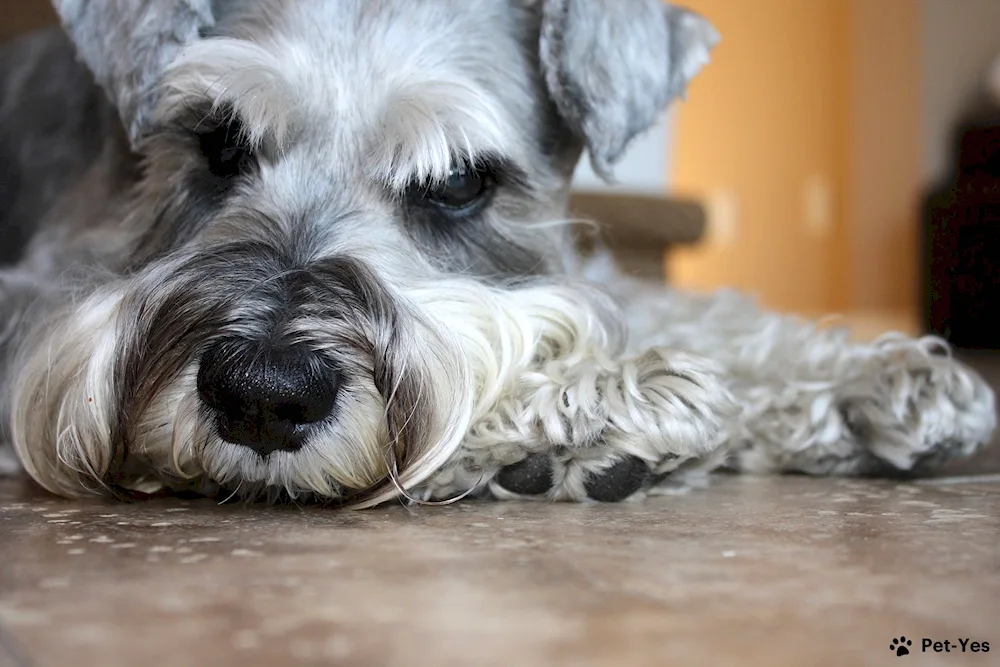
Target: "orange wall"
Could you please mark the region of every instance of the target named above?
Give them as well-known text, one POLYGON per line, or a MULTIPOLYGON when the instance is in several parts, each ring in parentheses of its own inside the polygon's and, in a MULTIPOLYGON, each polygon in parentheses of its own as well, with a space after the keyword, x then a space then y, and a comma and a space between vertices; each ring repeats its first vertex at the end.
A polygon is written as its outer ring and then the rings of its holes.
POLYGON ((846 218, 848 233, 848 290, 850 307, 857 309, 890 309, 915 313, 918 302, 918 223, 921 180, 920 34, 919 11, 916 0, 852 0, 849 40, 851 57, 850 122, 846 218))
POLYGON ((906 76, 917 74, 916 0, 689 0, 684 3, 712 20, 723 36, 711 63, 691 86, 688 101, 677 108, 671 188, 678 194, 698 196, 709 206, 712 229, 702 246, 673 250, 667 265, 671 282, 683 288, 712 289, 726 284, 756 293, 768 307, 806 312, 835 311, 865 307, 908 308, 914 273, 902 265, 916 260, 900 236, 914 224, 912 209, 918 168, 916 87, 906 76), (808 213, 825 200, 826 217, 808 213))

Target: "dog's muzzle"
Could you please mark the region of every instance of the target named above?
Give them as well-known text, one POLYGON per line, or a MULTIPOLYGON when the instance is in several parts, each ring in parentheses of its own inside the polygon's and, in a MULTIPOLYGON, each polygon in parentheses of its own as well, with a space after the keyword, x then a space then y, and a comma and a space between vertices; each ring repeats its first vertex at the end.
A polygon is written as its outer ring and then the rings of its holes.
POLYGON ((216 343, 201 356, 196 388, 202 402, 213 414, 219 436, 228 442, 247 447, 264 456, 278 450, 295 450, 302 446, 310 431, 330 417, 334 412, 341 378, 331 361, 319 353, 299 344, 256 343, 248 341, 230 340, 216 343))

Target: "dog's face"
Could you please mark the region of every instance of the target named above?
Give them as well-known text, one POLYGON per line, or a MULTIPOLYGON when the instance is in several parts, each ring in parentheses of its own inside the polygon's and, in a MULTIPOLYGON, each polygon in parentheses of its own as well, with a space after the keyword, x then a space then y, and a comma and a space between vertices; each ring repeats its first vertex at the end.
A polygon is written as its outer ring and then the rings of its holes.
POLYGON ((144 167, 124 219, 128 245, 114 275, 58 314, 62 327, 36 348, 28 348, 14 415, 15 438, 35 477, 62 493, 101 485, 141 487, 203 477, 240 493, 351 498, 418 483, 451 455, 474 420, 482 417, 510 369, 494 347, 502 341, 498 296, 560 269, 570 247, 563 222, 569 178, 583 149, 604 172, 700 65, 715 35, 693 15, 644 0, 607 3, 602 0, 263 0, 224 3, 118 1, 112 37, 96 35, 92 26, 110 13, 67 0, 59 6, 82 55, 116 103, 144 167), (56 443, 50 452, 23 444, 33 438, 56 443))
POLYGON ((195 474, 205 467, 218 482, 334 497, 370 487, 385 478, 390 466, 406 469, 409 456, 445 439, 453 410, 475 392, 453 360, 463 356, 426 303, 451 297, 442 287, 450 276, 512 279, 548 271, 557 259, 556 222, 578 143, 557 132, 552 104, 539 93, 543 84, 523 40, 533 17, 497 2, 480 2, 477 11, 456 11, 459 2, 270 2, 235 10, 173 63, 164 76, 152 134, 140 141, 148 165, 139 200, 161 217, 140 240, 133 260, 148 280, 131 308, 149 313, 127 331, 136 341, 122 348, 117 385, 129 387, 116 419, 132 458, 160 470, 172 462, 156 459, 181 448, 181 468, 195 474), (177 411, 186 415, 192 435, 177 443, 147 436, 157 428, 148 417, 177 411))

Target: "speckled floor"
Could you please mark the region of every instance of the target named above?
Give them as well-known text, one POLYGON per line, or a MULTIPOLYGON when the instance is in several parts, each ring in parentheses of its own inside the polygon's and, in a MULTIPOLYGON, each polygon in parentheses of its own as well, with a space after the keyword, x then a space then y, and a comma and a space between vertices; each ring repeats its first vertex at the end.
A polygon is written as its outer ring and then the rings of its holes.
MULTIPOLYGON (((0 481, 0 667, 267 666, 317 665, 386 666, 570 665, 808 667, 879 665, 1000 665, 1000 445, 942 472, 942 477, 909 483, 802 478, 721 477, 708 489, 626 505, 588 506, 466 502, 447 507, 389 508, 353 513, 321 509, 220 507, 209 501, 155 501, 132 505, 57 500, 14 481, 0 481), (912 654, 901 664, 889 646, 901 635, 912 654)), ((1000 356, 984 355, 971 360, 1000 388, 1000 356)))
POLYGON ((157 501, 125 507, 99 502, 66 502, 34 494, 13 483, 0 484, 0 618, 9 664, 123 666, 148 665, 599 665, 895 665, 889 642, 900 634, 912 639, 913 664, 1000 665, 1000 474, 904 484, 798 478, 722 478, 709 490, 618 506, 473 503, 410 510, 398 507, 355 513, 317 509, 220 507, 206 501, 157 501), (990 653, 960 653, 960 639, 990 643, 990 653), (953 644, 949 653, 920 652, 923 638, 953 644))

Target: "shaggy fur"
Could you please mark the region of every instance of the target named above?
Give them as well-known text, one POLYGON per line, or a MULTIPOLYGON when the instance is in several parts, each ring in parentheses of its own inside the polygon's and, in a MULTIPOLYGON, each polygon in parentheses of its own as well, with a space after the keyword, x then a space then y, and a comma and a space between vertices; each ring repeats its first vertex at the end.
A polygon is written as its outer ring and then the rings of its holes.
POLYGON ((400 496, 427 502, 477 493, 503 498, 620 501, 715 468, 853 475, 907 472, 973 451, 989 440, 995 425, 994 393, 938 341, 891 336, 871 345, 852 344, 844 333, 762 311, 737 294, 689 295, 621 277, 602 254, 582 258, 565 215, 569 180, 584 149, 603 175, 705 62, 717 36, 704 18, 654 0, 268 0, 204 2, 197 0, 56 1, 67 31, 38 34, 0 51, 0 218, 11 263, 0 271, 3 439, 11 442, 25 471, 45 488, 64 495, 192 490, 253 498, 321 499, 365 508, 400 496))

